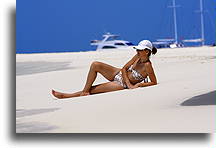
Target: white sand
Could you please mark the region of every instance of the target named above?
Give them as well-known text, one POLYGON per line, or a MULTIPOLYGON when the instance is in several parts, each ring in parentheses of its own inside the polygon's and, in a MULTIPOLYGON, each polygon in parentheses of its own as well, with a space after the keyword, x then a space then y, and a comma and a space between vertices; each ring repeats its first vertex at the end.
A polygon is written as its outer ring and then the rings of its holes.
MULTIPOLYGON (((215 101, 211 102, 214 98, 212 94, 207 94, 215 90, 215 67, 216 57, 215 48, 211 47, 196 47, 192 48, 166 49, 159 49, 157 55, 151 58, 159 84, 154 86, 130 90, 126 90, 94 95, 62 100, 53 100, 51 93, 51 88, 58 91, 71 92, 82 90, 91 62, 96 60, 110 64, 117 67, 122 67, 136 52, 132 50, 118 51, 114 50, 110 51, 70 53, 40 54, 32 54, 28 55, 22 54, 16 55, 17 63, 17 71, 19 71, 16 77, 16 104, 17 116, 16 121, 18 133, 27 132, 73 133, 99 133, 103 132, 110 133, 114 133, 118 132, 125 133, 210 133, 216 132, 215 101), (192 98, 192 104, 187 102, 192 98), (185 101, 186 106, 181 105, 185 101), (205 95, 193 98, 194 96, 205 95)), ((107 81, 99 74, 95 84, 107 81)))

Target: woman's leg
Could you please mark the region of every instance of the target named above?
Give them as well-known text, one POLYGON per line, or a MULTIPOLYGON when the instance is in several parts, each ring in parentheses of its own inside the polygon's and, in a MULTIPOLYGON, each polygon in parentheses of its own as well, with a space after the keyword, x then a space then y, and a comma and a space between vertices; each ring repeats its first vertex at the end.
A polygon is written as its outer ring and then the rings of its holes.
POLYGON ((120 69, 104 63, 95 61, 91 64, 89 72, 87 78, 86 83, 83 90, 81 95, 88 95, 90 91, 90 89, 92 86, 92 85, 96 78, 98 72, 104 76, 107 80, 112 81, 117 73, 121 70, 120 69))
MULTIPOLYGON (((119 84, 115 82, 106 82, 108 83, 103 83, 98 85, 92 86, 90 90, 90 94, 95 94, 109 92, 113 91, 122 90, 125 88, 119 84)), ((81 95, 82 91, 81 91, 74 93, 68 94, 70 93, 63 93, 52 90, 52 94, 56 97, 60 99, 68 98, 77 97, 81 95)))
POLYGON ((53 96, 54 96, 59 99, 63 99, 68 98, 77 97, 81 95, 82 91, 77 92, 73 93, 64 93, 53 90, 52 91, 53 96))
POLYGON ((94 86, 92 86, 90 90, 90 94, 95 94, 108 92, 122 90, 124 89, 124 87, 117 83, 113 81, 111 82, 109 82, 101 84, 94 86))

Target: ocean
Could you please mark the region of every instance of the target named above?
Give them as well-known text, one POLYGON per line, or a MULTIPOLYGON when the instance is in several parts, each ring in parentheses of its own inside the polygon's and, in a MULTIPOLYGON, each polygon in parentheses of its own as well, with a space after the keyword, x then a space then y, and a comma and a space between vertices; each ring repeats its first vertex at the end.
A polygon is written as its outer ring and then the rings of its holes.
POLYGON ((26 54, 41 53, 55 53, 70 52, 81 52, 90 51, 94 51, 97 49, 88 49, 84 50, 86 49, 82 50, 70 49, 16 49, 16 54, 26 54))

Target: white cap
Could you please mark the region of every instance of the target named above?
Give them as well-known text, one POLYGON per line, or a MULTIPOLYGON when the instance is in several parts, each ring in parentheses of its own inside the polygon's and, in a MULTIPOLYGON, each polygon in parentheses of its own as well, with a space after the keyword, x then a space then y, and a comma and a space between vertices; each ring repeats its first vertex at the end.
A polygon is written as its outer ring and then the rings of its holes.
POLYGON ((143 50, 147 48, 148 49, 152 51, 153 47, 152 43, 148 40, 143 40, 139 42, 138 46, 135 46, 134 49, 143 50))

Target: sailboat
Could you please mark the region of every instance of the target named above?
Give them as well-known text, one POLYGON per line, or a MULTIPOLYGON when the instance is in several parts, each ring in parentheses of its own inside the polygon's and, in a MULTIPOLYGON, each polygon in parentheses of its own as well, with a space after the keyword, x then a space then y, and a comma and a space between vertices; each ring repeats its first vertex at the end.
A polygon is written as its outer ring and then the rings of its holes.
POLYGON ((200 14, 201 19, 200 17, 201 29, 201 38, 193 39, 188 39, 182 40, 182 42, 187 43, 201 43, 203 47, 205 43, 204 34, 204 17, 203 4, 203 0, 200 0, 200 10, 198 11, 200 14))
MULTIPOLYGON (((176 8, 180 6, 178 5, 176 5, 176 1, 174 0, 172 0, 172 5, 167 7, 172 8, 173 8, 173 13, 174 29, 174 38, 172 39, 158 39, 154 42, 153 43, 156 47, 161 48, 167 48, 165 47, 172 48, 180 47, 184 46, 184 45, 178 42, 178 31, 176 17, 177 17, 176 12, 176 8)), ((200 17, 201 22, 200 20, 201 26, 201 38, 191 39, 185 39, 180 41, 183 43, 201 43, 203 47, 204 43, 205 45, 204 32, 204 17, 203 4, 203 0, 200 0, 200 10, 198 11, 200 14, 201 19, 200 17)))
POLYGON ((154 42, 153 43, 154 46, 158 48, 175 48, 180 47, 183 45, 179 43, 178 40, 178 34, 176 16, 176 8, 180 6, 176 5, 176 4, 175 0, 172 0, 172 5, 167 7, 174 9, 173 10, 173 14, 174 28, 174 38, 168 39, 158 39, 154 42))

